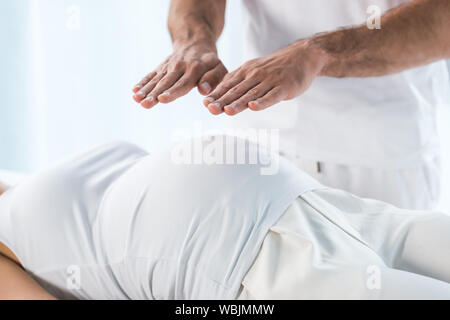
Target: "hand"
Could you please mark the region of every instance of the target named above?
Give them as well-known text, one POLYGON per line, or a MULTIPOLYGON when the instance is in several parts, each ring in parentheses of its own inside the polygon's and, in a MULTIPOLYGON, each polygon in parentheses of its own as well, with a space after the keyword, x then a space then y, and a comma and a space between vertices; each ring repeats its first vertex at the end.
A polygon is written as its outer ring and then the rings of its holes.
POLYGON ((186 94, 193 88, 197 86, 199 91, 202 95, 207 95, 218 85, 228 71, 219 59, 214 45, 203 43, 196 43, 187 45, 175 45, 173 54, 154 71, 146 76, 133 90, 135 94, 134 99, 144 107, 149 108, 155 106, 158 102, 169 103, 186 94))
POLYGON ((295 98, 308 89, 321 70, 325 63, 324 54, 317 49, 309 45, 307 40, 301 40, 266 57, 255 59, 247 62, 235 71, 226 75, 223 80, 211 94, 204 100, 204 104, 212 114, 220 114, 224 112, 229 115, 235 115, 248 108, 255 111, 265 109, 281 101, 295 98))

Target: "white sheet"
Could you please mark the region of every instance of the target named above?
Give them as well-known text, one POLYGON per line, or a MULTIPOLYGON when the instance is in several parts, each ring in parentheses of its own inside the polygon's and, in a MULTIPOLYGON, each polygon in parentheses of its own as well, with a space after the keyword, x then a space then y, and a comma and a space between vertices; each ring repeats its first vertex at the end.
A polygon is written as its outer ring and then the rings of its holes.
POLYGON ((21 173, 10 171, 4 170, 0 170, 0 182, 4 183, 4 184, 12 186, 17 184, 23 179, 27 176, 26 175, 21 173))

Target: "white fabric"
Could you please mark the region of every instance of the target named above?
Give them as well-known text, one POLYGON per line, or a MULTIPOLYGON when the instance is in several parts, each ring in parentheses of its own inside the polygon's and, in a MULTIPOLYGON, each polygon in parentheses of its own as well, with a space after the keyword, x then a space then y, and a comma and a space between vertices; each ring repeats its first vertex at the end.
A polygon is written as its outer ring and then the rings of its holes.
MULTIPOLYGON (((316 79, 311 88, 301 96, 293 100, 284 102, 260 112, 244 112, 229 121, 231 127, 276 128, 281 129, 281 147, 283 151, 293 152, 304 157, 332 163, 379 168, 401 168, 421 166, 429 158, 435 157, 439 148, 436 130, 436 108, 439 104, 448 103, 445 99, 449 83, 445 60, 389 76, 362 78, 347 78, 339 79, 323 77, 316 79)), ((334 30, 342 26, 359 25, 365 23, 369 16, 366 11, 370 5, 378 5, 383 11, 409 1, 405 0, 360 0, 356 1, 324 0, 243 0, 245 9, 245 60, 267 55, 299 39, 309 37, 317 33, 334 30)))
POLYGON ((280 159, 279 169, 274 175, 261 175, 261 169, 269 159, 269 154, 261 153, 259 164, 222 164, 218 163, 178 164, 172 151, 199 146, 206 150, 216 142, 228 149, 235 146, 236 154, 243 151, 247 157, 252 149, 229 139, 223 142, 220 135, 212 140, 195 139, 179 145, 174 149, 158 152, 151 155, 132 145, 119 143, 99 147, 82 154, 26 180, 0 197, 0 240, 15 253, 27 271, 52 293, 61 298, 102 299, 236 299, 243 278, 253 262, 268 230, 299 195, 321 185, 284 159, 280 159), (79 290, 69 290, 66 285, 70 279, 68 271, 79 270, 79 290))
POLYGON ((361 199, 342 191, 331 189, 322 189, 302 194, 270 230, 253 265, 244 279, 239 299, 450 299, 450 217, 441 213, 419 212, 403 210, 378 201, 361 199))
POLYGON ((442 175, 439 156, 433 159, 429 159, 421 165, 417 167, 399 169, 379 168, 370 168, 340 164, 319 162, 320 168, 320 173, 318 169, 318 161, 315 161, 291 154, 290 155, 283 153, 283 155, 293 162, 296 166, 311 176, 322 184, 332 188, 345 190, 355 195, 360 197, 380 200, 404 209, 425 210, 435 210, 438 204, 441 193, 441 175, 442 175))
POLYGON ((0 170, 0 182, 1 182, 9 186, 12 186, 17 184, 21 181, 26 177, 26 175, 19 173, 6 170, 0 170))

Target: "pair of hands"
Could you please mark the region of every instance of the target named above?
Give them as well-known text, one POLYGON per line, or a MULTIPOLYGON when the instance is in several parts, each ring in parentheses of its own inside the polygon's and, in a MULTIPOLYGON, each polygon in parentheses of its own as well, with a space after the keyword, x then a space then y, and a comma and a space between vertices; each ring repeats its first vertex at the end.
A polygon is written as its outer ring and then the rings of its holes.
POLYGON ((263 110, 281 101, 295 98, 309 88, 315 78, 320 74, 325 62, 321 53, 311 47, 307 40, 301 40, 268 56, 248 61, 235 71, 229 73, 218 57, 215 46, 202 43, 197 43, 176 46, 172 55, 167 59, 154 71, 149 74, 133 89, 135 101, 139 103, 145 108, 151 108, 159 103, 169 103, 186 94, 194 87, 198 87, 199 92, 206 97, 203 102, 212 114, 218 115, 224 112, 229 115, 235 115, 248 108, 255 111, 263 110))

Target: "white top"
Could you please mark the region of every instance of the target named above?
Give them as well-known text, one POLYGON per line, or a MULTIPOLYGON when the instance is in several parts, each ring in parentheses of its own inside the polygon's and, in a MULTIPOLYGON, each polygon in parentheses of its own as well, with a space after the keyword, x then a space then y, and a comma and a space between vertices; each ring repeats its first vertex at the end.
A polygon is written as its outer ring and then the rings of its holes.
MULTIPOLYGON (((233 299, 237 296, 242 280, 253 262, 267 232, 297 196, 320 185, 282 158, 278 172, 273 175, 261 175, 261 165, 181 164, 175 161, 171 149, 150 155, 135 146, 123 142, 98 147, 27 179, 0 197, 0 240, 14 252, 29 273, 50 292, 60 298, 103 299, 233 299)), ((204 146, 210 145, 207 141, 193 140, 204 146)))
MULTIPOLYGON (((259 112, 246 111, 231 119, 229 125, 233 127, 272 128, 280 128, 282 151, 314 160, 359 166, 395 168, 414 167, 422 164, 424 159, 438 154, 438 142, 436 130, 436 107, 442 103, 449 103, 447 91, 450 86, 448 79, 448 70, 444 60, 430 65, 388 76, 363 78, 346 78, 342 79, 323 77, 317 78, 310 89, 300 97, 259 112)), ((267 55, 299 39, 310 37, 319 32, 332 31, 344 26, 365 24, 370 15, 366 12, 370 5, 377 5, 383 11, 409 1, 403 0, 243 0, 245 23, 245 60, 267 55)))

